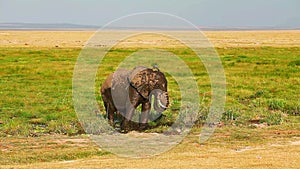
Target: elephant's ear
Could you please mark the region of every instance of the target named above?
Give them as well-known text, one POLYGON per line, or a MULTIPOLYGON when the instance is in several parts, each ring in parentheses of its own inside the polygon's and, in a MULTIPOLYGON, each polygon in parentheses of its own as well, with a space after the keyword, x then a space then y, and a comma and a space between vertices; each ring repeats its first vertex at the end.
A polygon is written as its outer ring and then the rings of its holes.
POLYGON ((150 79, 151 72, 150 69, 143 67, 138 67, 134 69, 133 69, 129 76, 129 81, 132 87, 134 87, 143 98, 148 98, 148 97, 150 93, 152 88, 149 83, 150 79))

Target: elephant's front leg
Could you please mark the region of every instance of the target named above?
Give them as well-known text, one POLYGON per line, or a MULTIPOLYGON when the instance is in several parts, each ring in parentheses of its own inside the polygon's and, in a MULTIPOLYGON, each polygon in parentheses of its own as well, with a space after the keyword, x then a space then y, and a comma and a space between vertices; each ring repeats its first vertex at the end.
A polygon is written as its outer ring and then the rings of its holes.
POLYGON ((125 131, 123 132, 128 132, 130 129, 130 123, 135 112, 135 106, 130 103, 127 103, 126 107, 126 111, 125 115, 123 119, 124 119, 122 123, 121 124, 121 129, 125 131))
POLYGON ((140 130, 145 130, 148 126, 149 113, 151 109, 151 103, 149 102, 145 102, 147 103, 143 103, 142 106, 142 111, 140 119, 140 130))

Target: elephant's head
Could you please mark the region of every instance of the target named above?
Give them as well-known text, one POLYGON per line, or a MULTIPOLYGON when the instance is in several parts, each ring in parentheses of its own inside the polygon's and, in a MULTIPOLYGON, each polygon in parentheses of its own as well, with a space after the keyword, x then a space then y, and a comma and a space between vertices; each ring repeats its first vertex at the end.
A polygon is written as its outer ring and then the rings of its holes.
POLYGON ((169 103, 169 98, 167 88, 167 81, 165 76, 158 68, 154 69, 151 69, 143 67, 136 67, 130 74, 129 80, 132 87, 134 87, 141 96, 146 99, 151 99, 152 96, 154 96, 154 109, 158 112, 163 112, 168 107, 169 103))

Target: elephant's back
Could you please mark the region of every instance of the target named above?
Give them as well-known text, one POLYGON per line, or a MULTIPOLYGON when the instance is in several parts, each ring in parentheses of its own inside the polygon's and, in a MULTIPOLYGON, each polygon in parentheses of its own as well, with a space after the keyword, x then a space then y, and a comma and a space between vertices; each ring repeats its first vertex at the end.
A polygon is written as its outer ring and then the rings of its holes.
POLYGON ((102 84, 101 89, 101 93, 104 94, 106 90, 111 89, 111 86, 113 77, 113 73, 111 74, 110 74, 102 84))
POLYGON ((101 88, 101 92, 104 92, 104 90, 109 89, 111 89, 115 84, 120 83, 124 83, 128 76, 129 71, 125 69, 119 69, 113 73, 109 74, 105 81, 102 84, 101 88))

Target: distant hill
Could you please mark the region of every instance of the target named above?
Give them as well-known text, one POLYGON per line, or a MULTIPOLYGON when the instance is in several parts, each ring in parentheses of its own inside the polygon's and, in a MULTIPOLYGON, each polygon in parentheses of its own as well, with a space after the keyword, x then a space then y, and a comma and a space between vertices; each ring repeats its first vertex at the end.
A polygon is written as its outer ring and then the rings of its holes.
MULTIPOLYGON (((51 24, 29 23, 0 23, 0 30, 96 30, 100 28, 102 26, 88 25, 71 24, 67 23, 51 24)), ((288 27, 286 24, 282 24, 274 27, 207 27, 203 26, 197 27, 201 30, 207 30, 211 31, 224 30, 224 31, 229 30, 300 30, 300 25, 293 24, 289 24, 288 27)), ((112 27, 109 29, 122 30, 194 30, 193 28, 185 27, 112 27)), ((296 22, 291 22, 294 23, 296 22)))
POLYGON ((100 27, 96 26, 87 25, 71 24, 66 23, 54 24, 48 24, 30 23, 0 23, 0 30, 61 30, 76 29, 80 29, 78 30, 85 29, 97 29, 100 27))

